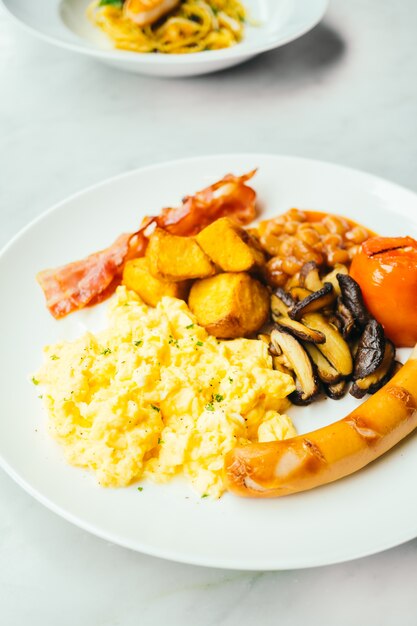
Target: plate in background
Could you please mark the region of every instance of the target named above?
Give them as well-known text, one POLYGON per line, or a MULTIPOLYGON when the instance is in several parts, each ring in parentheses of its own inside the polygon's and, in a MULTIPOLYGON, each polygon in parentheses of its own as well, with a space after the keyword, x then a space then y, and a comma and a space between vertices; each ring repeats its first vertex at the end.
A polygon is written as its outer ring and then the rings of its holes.
POLYGON ((259 22, 259 26, 246 26, 244 39, 234 47, 220 50, 185 54, 161 54, 137 53, 114 49, 106 36, 89 22, 86 16, 86 9, 90 0, 42 0, 41 4, 32 0, 0 0, 0 6, 4 7, 11 16, 32 33, 51 43, 79 53, 86 54, 115 67, 137 73, 168 77, 192 76, 213 72, 239 64, 261 53, 281 46, 301 36, 311 29, 323 18, 329 0, 242 0, 251 18, 259 22))
MULTIPOLYGON (((43 295, 34 277, 38 270, 72 261, 109 245, 120 233, 136 230, 145 212, 157 213, 161 207, 177 205, 181 198, 215 181, 228 172, 240 174, 259 166, 259 171, 250 184, 256 189, 263 217, 271 217, 294 206, 345 215, 385 235, 417 235, 417 194, 371 175, 325 163, 290 157, 251 154, 247 155, 223 155, 178 161, 137 170, 107 181, 67 199, 30 224, 0 253, 0 320, 2 335, 0 394, 2 405, 0 420, 0 465, 30 494, 64 518, 105 539, 137 551, 182 562, 226 568, 268 570, 309 567, 340 562, 381 551, 417 536, 417 499, 413 497, 417 470, 417 436, 412 436, 360 472, 330 485, 280 499, 262 500, 243 499, 227 494, 218 501, 198 498, 182 480, 165 485, 145 484, 142 493, 135 488, 101 489, 90 474, 66 464, 62 450, 46 432, 46 416, 29 377, 40 366, 43 345, 65 338, 77 338, 87 327, 94 330, 107 303, 55 321, 45 307, 43 295)), ((322 401, 305 408, 292 407, 289 413, 302 433, 339 419, 359 403, 348 396, 339 402, 322 401)))

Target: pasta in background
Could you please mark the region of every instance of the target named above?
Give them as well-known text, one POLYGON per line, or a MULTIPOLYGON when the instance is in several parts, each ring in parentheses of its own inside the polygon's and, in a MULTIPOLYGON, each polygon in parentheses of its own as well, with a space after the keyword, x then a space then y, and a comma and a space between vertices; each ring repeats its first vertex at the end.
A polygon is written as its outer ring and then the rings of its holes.
POLYGON ((244 30, 245 10, 241 3, 237 0, 185 0, 175 9, 152 25, 140 26, 125 16, 122 8, 111 4, 101 5, 99 0, 95 0, 88 8, 88 15, 92 22, 102 29, 114 43, 116 48, 137 52, 146 53, 154 52, 179 54, 226 48, 234 45, 242 39, 244 30))

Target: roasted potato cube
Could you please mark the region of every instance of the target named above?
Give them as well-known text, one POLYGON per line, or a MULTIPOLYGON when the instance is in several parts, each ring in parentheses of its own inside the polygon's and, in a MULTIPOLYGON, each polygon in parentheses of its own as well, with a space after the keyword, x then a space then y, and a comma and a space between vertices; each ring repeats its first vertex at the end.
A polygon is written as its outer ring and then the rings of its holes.
POLYGON ((146 253, 151 274, 156 278, 175 282, 189 279, 204 278, 215 274, 215 268, 213 264, 194 238, 190 237, 175 236, 161 229, 157 228, 151 236, 146 253))
POLYGON ((123 273, 123 283, 127 288, 136 292, 146 304, 155 307, 156 305, 163 296, 170 296, 185 300, 188 294, 190 284, 189 281, 175 282, 171 282, 156 278, 149 272, 148 259, 145 257, 129 260, 125 265, 123 273))
POLYGON ((228 218, 224 217, 217 220, 202 230, 196 237, 196 239, 201 247, 212 260, 217 265, 224 271, 229 272, 238 272, 247 271, 257 265, 263 265, 265 261, 262 251, 258 248, 254 239, 249 233, 228 218))
POLYGON ((199 324, 206 328, 209 333, 220 338, 233 338, 247 336, 253 334, 266 322, 269 312, 269 294, 267 288, 246 273, 222 273, 213 277, 197 281, 192 286, 189 297, 189 307, 196 316, 199 324))

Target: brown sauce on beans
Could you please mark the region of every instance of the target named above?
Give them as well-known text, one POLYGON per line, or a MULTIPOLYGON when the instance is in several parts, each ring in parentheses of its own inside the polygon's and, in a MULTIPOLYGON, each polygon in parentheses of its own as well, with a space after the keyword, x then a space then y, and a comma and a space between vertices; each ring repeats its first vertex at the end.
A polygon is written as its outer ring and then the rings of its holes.
POLYGON ((291 209, 285 213, 272 219, 261 222, 256 229, 256 235, 262 247, 271 257, 267 264, 267 281, 274 286, 285 286, 290 279, 300 271, 303 264, 309 261, 314 261, 323 268, 332 268, 338 264, 350 265, 351 260, 363 242, 375 233, 347 218, 316 211, 304 211, 297 209, 291 209))

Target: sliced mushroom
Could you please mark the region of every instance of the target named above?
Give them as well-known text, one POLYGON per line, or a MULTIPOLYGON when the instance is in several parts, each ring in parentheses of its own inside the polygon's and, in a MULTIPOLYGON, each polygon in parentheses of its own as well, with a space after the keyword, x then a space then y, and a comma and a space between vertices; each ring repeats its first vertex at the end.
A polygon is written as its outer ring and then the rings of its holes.
POLYGON ((356 387, 362 391, 369 393, 375 393, 387 380, 387 375, 390 379, 395 363, 395 348, 391 341, 387 340, 385 346, 383 359, 379 367, 372 373, 365 377, 355 380, 356 387))
POLYGON ((306 288, 298 285, 297 286, 293 286, 290 290, 290 294, 294 301, 297 302, 301 301, 312 294, 313 292, 306 288))
POLYGON ((351 395, 357 399, 362 399, 367 393, 367 391, 366 390, 362 390, 357 387, 356 383, 353 383, 351 386, 349 394, 351 395))
POLYGON ((332 304, 336 296, 333 287, 330 283, 325 283, 323 287, 317 291, 312 293, 299 302, 295 304, 296 305, 289 310, 289 318, 296 320, 300 320, 305 314, 320 310, 332 304))
POLYGON ((286 284, 287 289, 290 290, 292 287, 297 286, 299 285, 300 279, 300 275, 298 271, 297 273, 292 276, 291 277, 286 284))
POLYGON ((314 261, 309 261, 303 265, 300 271, 300 286, 308 289, 311 291, 317 291, 323 287, 322 281, 320 278, 318 264, 314 261))
POLYGON ((384 357, 385 343, 385 338, 383 328, 375 319, 371 319, 367 324, 360 338, 357 351, 355 356, 355 360, 353 376, 354 381, 361 378, 364 378, 375 372, 382 362, 384 357))
POLYGON ((338 400, 342 398, 346 393, 348 388, 348 384, 346 380, 342 380, 337 383, 330 385, 326 386, 326 393, 331 399, 338 400))
POLYGON ((305 346, 304 346, 313 362, 315 364, 318 375, 322 382, 331 385, 337 383, 341 380, 342 376, 340 372, 336 370, 315 345, 305 343, 305 346))
POLYGON ((348 274, 348 269, 345 265, 337 264, 333 270, 325 276, 323 277, 322 282, 328 282, 332 284, 336 294, 340 297, 341 293, 340 286, 337 278, 337 274, 348 274))
POLYGON ((273 320, 281 316, 288 316, 289 311, 295 304, 295 302, 291 296, 291 295, 281 288, 277 288, 271 297, 271 312, 273 320))
POLYGON ((257 335, 257 339, 261 341, 262 341, 268 345, 269 345, 270 341, 270 337, 268 334, 264 333, 260 333, 257 335))
POLYGON ((326 339, 325 343, 321 344, 318 348, 326 358, 342 376, 350 376, 353 369, 353 362, 349 347, 347 343, 335 326, 328 322, 322 314, 318 313, 309 313, 303 316, 302 321, 308 327, 321 332, 325 335, 326 339))
POLYGON ((356 281, 348 275, 337 273, 337 279, 340 285, 341 295, 344 305, 349 309, 361 329, 365 327, 370 318, 370 316, 364 304, 362 293, 360 287, 356 281))
POLYGON ((290 370, 294 371, 290 362, 287 357, 282 351, 279 345, 275 343, 275 347, 274 345, 275 350, 280 350, 280 354, 273 356, 273 360, 274 364, 278 364, 283 366, 289 370, 290 370))
POLYGON ((280 328, 296 337, 298 339, 302 341, 318 344, 324 343, 326 339, 324 334, 322 332, 311 329, 299 322, 295 320, 288 318, 282 317, 276 319, 276 322, 280 328))
POLYGON ((311 403, 319 391, 319 386, 316 374, 315 374, 312 363, 307 353, 299 342, 293 336, 286 332, 276 329, 271 334, 271 341, 279 346, 291 365, 291 368, 295 371, 297 389, 290 396, 290 400, 295 404, 305 405, 311 403))
POLYGON ((336 315, 339 322, 338 327, 341 332, 344 339, 348 339, 358 332, 358 327, 355 319, 351 311, 344 303, 341 297, 338 297, 337 304, 336 315))
POLYGON ((275 356, 273 359, 273 365, 274 369, 281 372, 294 378, 294 371, 288 368, 277 360, 275 356))

